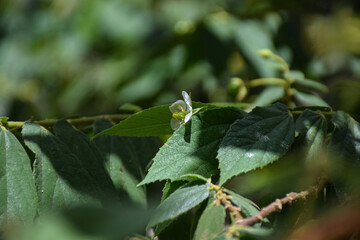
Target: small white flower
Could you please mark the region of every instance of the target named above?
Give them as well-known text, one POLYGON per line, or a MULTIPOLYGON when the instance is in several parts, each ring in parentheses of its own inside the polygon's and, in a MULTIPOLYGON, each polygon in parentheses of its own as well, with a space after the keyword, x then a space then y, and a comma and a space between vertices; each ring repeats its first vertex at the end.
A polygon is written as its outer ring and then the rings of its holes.
POLYGON ((193 114, 192 104, 191 99, 187 92, 183 91, 182 90, 182 95, 184 99, 184 101, 182 100, 178 100, 172 104, 169 108, 172 114, 171 125, 172 130, 177 130, 180 126, 181 125, 189 121, 191 117, 193 114))

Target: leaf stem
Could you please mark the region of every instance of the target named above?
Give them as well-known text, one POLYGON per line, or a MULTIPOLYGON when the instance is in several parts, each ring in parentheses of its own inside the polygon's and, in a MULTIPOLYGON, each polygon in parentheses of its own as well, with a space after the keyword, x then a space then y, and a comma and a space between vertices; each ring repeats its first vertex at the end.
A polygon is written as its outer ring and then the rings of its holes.
MULTIPOLYGON (((95 121, 101 119, 105 119, 113 121, 118 122, 127 118, 131 115, 129 114, 110 114, 106 115, 102 115, 86 117, 76 118, 70 118, 66 120, 71 124, 75 126, 82 126, 86 125, 91 124, 95 121)), ((24 125, 25 121, 8 121, 4 123, 4 126, 10 129, 15 129, 20 128, 24 125)), ((34 122, 42 126, 46 127, 50 127, 55 124, 58 120, 59 119, 44 119, 46 120, 34 121, 34 122)))
MULTIPOLYGON (((316 110, 318 111, 325 116, 331 116, 335 115, 335 112, 331 111, 326 111, 316 110)), ((304 112, 302 111, 292 111, 290 110, 293 115, 300 115, 304 112)))
POLYGON ((256 87, 266 85, 279 85, 285 87, 288 85, 288 81, 284 80, 286 79, 278 78, 259 78, 257 79, 253 79, 246 83, 246 87, 256 87))

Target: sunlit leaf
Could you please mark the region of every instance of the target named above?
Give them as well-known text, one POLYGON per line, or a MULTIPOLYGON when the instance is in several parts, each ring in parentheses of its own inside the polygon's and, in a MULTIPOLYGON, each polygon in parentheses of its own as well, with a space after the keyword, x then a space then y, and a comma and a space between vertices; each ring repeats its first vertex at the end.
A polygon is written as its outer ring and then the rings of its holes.
POLYGON ((267 107, 257 107, 254 109, 242 119, 236 121, 231 127, 221 143, 218 153, 218 157, 220 164, 220 184, 222 184, 231 177, 258 168, 263 167, 278 159, 286 153, 290 148, 293 142, 295 133, 295 128, 292 116, 283 104, 278 103, 267 107))
POLYGON ((218 164, 216 158, 217 149, 222 139, 225 135, 230 125, 237 119, 242 118, 245 114, 239 109, 231 107, 212 109, 202 112, 192 117, 190 121, 181 127, 170 137, 168 141, 160 150, 154 158, 154 162, 145 178, 140 184, 144 184, 164 179, 176 180, 181 179, 181 176, 187 174, 198 174, 204 177, 209 177, 218 171, 218 164))

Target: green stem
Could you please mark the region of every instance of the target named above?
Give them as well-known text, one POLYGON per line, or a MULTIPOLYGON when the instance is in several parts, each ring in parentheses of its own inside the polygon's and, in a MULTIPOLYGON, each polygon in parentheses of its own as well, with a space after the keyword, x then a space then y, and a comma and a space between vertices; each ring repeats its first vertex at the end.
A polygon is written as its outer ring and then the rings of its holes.
POLYGON ((259 79, 254 79, 246 83, 246 87, 256 87, 266 85, 279 85, 285 87, 289 84, 285 79, 277 78, 257 78, 259 79))
POLYGON ((289 67, 285 60, 279 56, 275 54, 273 54, 272 57, 275 61, 279 62, 283 67, 283 73, 285 73, 289 72, 289 67))
MULTIPOLYGON (((102 115, 87 117, 76 118, 68 119, 66 120, 71 124, 77 126, 82 126, 91 124, 95 121, 101 119, 105 119, 110 120, 116 122, 118 122, 127 118, 131 115, 129 114, 111 114, 109 115, 102 115)), ((24 124, 26 122, 20 121, 7 121, 5 125, 6 127, 10 129, 17 128, 21 128, 24 124)), ((40 125, 45 127, 49 127, 55 124, 58 120, 59 119, 45 119, 47 120, 33 121, 36 123, 40 125)))
POLYGON ((278 62, 282 65, 283 69, 282 69, 284 74, 288 72, 289 72, 289 66, 283 58, 278 55, 274 53, 269 49, 261 49, 263 50, 259 50, 260 55, 264 57, 265 58, 270 58, 278 62))

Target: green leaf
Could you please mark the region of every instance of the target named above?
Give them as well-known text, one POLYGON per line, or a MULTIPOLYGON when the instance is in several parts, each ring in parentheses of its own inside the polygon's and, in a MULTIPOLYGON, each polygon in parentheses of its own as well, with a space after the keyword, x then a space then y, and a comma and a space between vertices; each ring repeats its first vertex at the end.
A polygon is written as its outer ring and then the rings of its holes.
POLYGON ((243 119, 239 120, 232 124, 228 132, 221 143, 218 153, 218 157, 220 164, 220 184, 222 184, 227 180, 233 176, 253 170, 267 165, 278 159, 288 151, 294 140, 295 129, 293 119, 285 105, 277 103, 267 107, 256 107, 247 115, 243 119))
MULTIPOLYGON (((103 136, 100 136, 93 140, 99 149, 105 160, 105 167, 118 191, 125 191, 133 201, 137 202, 143 205, 146 205, 146 198, 144 189, 136 186, 144 176, 145 169, 158 150, 161 143, 158 138, 150 137, 145 137, 141 138, 137 137, 103 136)), ((94 122, 94 134, 109 128, 113 126, 108 120, 99 120, 94 122)))
POLYGON ((188 187, 184 187, 177 190, 173 193, 160 204, 155 211, 152 216, 147 227, 148 228, 152 227, 167 220, 173 219, 181 214, 186 212, 199 204, 203 201, 209 196, 209 192, 208 188, 210 183, 205 184, 192 186, 188 187))
POLYGON ((7 117, 0 117, 0 122, 2 125, 6 125, 9 118, 7 117))
POLYGON ((255 203, 248 199, 234 192, 227 189, 226 188, 226 192, 230 194, 232 197, 230 200, 236 205, 241 208, 241 212, 248 218, 249 217, 251 217, 259 213, 259 208, 255 203))
POLYGON ((268 61, 256 53, 257 50, 265 48, 271 49, 275 48, 272 42, 270 34, 268 32, 260 21, 252 20, 241 20, 234 19, 234 38, 235 42, 241 50, 245 57, 250 61, 252 65, 257 71, 261 77, 270 77, 275 75, 276 70, 271 61, 268 61))
POLYGON ((229 127, 235 120, 243 117, 246 113, 239 109, 231 107, 225 107, 227 108, 212 109, 204 111, 192 117, 190 121, 181 127, 169 138, 167 143, 163 146, 155 157, 154 162, 145 178, 140 184, 144 184, 160 180, 170 179, 172 181, 180 179, 182 175, 189 174, 197 174, 207 178, 218 171, 218 164, 216 158, 217 149, 222 139, 225 135, 229 127))
POLYGON ((172 181, 166 181, 166 183, 163 189, 163 194, 161 199, 161 203, 162 202, 167 198, 174 192, 181 187, 187 183, 187 182, 182 180, 180 181, 176 181, 170 182, 172 181))
MULTIPOLYGON (((111 136, 100 136, 93 140, 101 151, 103 155, 106 160, 106 166, 109 167, 109 162, 111 166, 111 161, 117 162, 121 162, 129 173, 133 175, 139 180, 143 179, 145 175, 145 170, 163 143, 156 137, 133 137, 111 136)), ((94 132, 95 134, 109 128, 113 125, 109 121, 103 120, 99 120, 94 123, 94 132)))
MULTIPOLYGON (((118 124, 109 129, 99 133, 95 137, 106 135, 131 136, 140 136, 138 137, 147 136, 159 136, 163 135, 172 134, 173 132, 170 126, 170 122, 172 115, 169 109, 170 104, 165 105, 153 107, 137 113, 122 121, 118 124)), ((207 106, 211 108, 211 105, 196 102, 192 102, 193 109, 207 106)))
POLYGON ((23 127, 22 132, 26 145, 35 153, 36 157, 34 164, 34 174, 37 191, 39 204, 39 213, 42 214, 49 210, 81 204, 94 205, 99 205, 102 198, 101 190, 96 180, 92 178, 82 165, 80 161, 63 142, 44 128, 32 122, 26 122, 23 127))
POLYGON ((37 204, 37 198, 34 180, 33 180, 30 160, 21 144, 14 135, 1 125, 0 128, 0 227, 8 221, 19 221, 26 224, 32 223, 36 214, 37 204))
POLYGON ((140 183, 137 179, 127 172, 121 173, 119 169, 116 169, 112 168, 111 171, 116 173, 111 174, 111 177, 118 191, 119 190, 123 190, 127 193, 131 200, 145 207, 147 204, 145 189, 141 187, 136 187, 140 183))
POLYGON ((307 106, 317 106, 330 107, 326 102, 319 97, 316 96, 311 94, 305 93, 298 91, 294 94, 294 98, 299 101, 303 104, 307 106))
POLYGON ((236 107, 242 109, 243 109, 247 108, 251 106, 251 104, 247 103, 239 103, 223 102, 212 102, 211 105, 218 107, 236 107))
POLYGON ((331 120, 335 126, 328 147, 330 155, 330 174, 331 178, 334 183, 336 193, 340 200, 346 200, 350 195, 359 193, 359 186, 360 180, 359 176, 360 166, 360 125, 351 116, 346 113, 338 110, 331 120))
POLYGON ((199 220, 194 236, 193 240, 209 240, 213 239, 223 230, 225 222, 225 208, 221 205, 217 205, 211 204, 207 206, 207 207, 204 211, 199 220))
POLYGON ((154 236, 157 236, 162 232, 170 225, 173 223, 174 219, 170 219, 158 224, 155 229, 154 232, 154 236))
POLYGON ((271 229, 259 228, 252 227, 248 227, 250 228, 245 228, 239 229, 240 236, 243 237, 255 237, 250 239, 268 239, 273 232, 275 232, 271 229))
POLYGON ((312 161, 316 159, 316 158, 321 152, 322 147, 326 137, 327 128, 326 119, 322 115, 317 113, 310 110, 305 110, 299 117, 296 122, 296 130, 299 134, 298 138, 298 142, 306 147, 306 161, 312 161))
POLYGON ((133 235, 137 238, 133 238, 136 240, 151 240, 151 238, 150 238, 136 234, 133 235))
POLYGON ((301 106, 297 107, 291 108, 291 111, 305 111, 306 109, 314 111, 317 111, 318 110, 322 112, 331 112, 332 110, 332 109, 328 107, 316 106, 301 106))
POLYGON ((311 88, 318 91, 323 93, 327 93, 328 91, 328 89, 326 85, 320 83, 313 80, 307 79, 304 79, 300 80, 296 80, 296 84, 309 88, 311 88))
POLYGON ((295 81, 300 80, 304 80, 305 78, 305 76, 303 72, 296 70, 289 70, 288 72, 284 73, 284 78, 287 78, 285 79, 295 81))
POLYGON ((154 234, 154 236, 159 236, 158 237, 158 239, 167 239, 176 240, 193 239, 191 238, 192 228, 192 223, 194 220, 194 215, 191 210, 174 219, 169 220, 162 223, 158 225, 154 234), (162 227, 161 232, 157 235, 157 233, 160 229, 160 225, 162 227))
POLYGON ((270 236, 275 232, 271 229, 262 228, 252 227, 241 227, 243 228, 238 228, 237 231, 239 234, 240 235, 236 238, 234 237, 229 237, 225 234, 223 234, 213 239, 216 240, 236 240, 243 239, 250 240, 269 239, 274 239, 270 236))
MULTIPOLYGON (((166 183, 163 189, 163 194, 161 198, 161 202, 162 202, 167 198, 174 192, 178 189, 183 186, 188 182, 184 181, 176 181, 170 182, 172 181, 166 181, 166 183)), ((166 228, 173 222, 173 219, 169 220, 168 220, 157 225, 154 232, 154 235, 157 236, 166 228)))
POLYGON ((54 124, 53 129, 56 136, 58 138, 67 145, 70 150, 79 160, 84 168, 95 181, 96 181, 104 195, 112 198, 116 195, 114 186, 109 176, 104 167, 104 162, 105 160, 96 146, 85 134, 79 131, 74 129, 66 120, 59 120, 54 124))
POLYGON ((232 18, 219 16, 215 14, 212 14, 207 16, 204 20, 204 22, 209 30, 218 38, 223 41, 226 42, 230 41, 233 36, 233 24, 234 22, 232 18))
POLYGON ((337 111, 335 115, 333 116, 332 121, 334 123, 335 127, 330 140, 329 149, 337 153, 337 155, 342 157, 348 161, 353 163, 360 164, 360 128, 359 123, 354 120, 351 116, 346 113, 341 111, 337 111))
POLYGON ((119 108, 120 111, 123 112, 127 112, 134 113, 139 112, 143 110, 140 106, 130 103, 126 103, 122 105, 119 108))
POLYGON ((143 233, 147 223, 150 217, 151 211, 140 208, 135 205, 121 203, 121 205, 109 205, 105 208, 87 207, 86 206, 76 207, 64 211, 48 214, 44 216, 40 216, 31 228, 21 229, 23 231, 12 231, 11 240, 50 240, 48 239, 58 240, 124 240, 137 233, 143 233))
POLYGON ((216 240, 238 240, 238 238, 228 237, 227 238, 226 234, 222 234, 224 235, 217 236, 217 237, 213 239, 216 240))
POLYGON ((307 88, 311 88, 315 90, 317 90, 324 93, 328 92, 328 90, 327 86, 318 82, 312 80, 306 79, 303 73, 299 71, 293 70, 288 71, 290 72, 285 73, 284 77, 287 79, 295 81, 295 83, 299 85, 307 88))
POLYGON ((285 96, 284 88, 281 86, 270 86, 268 87, 260 93, 260 94, 256 99, 254 103, 254 105, 259 106, 264 106, 273 103, 278 100, 285 96))
POLYGON ((207 179, 200 175, 196 174, 184 174, 186 175, 182 175, 181 178, 182 179, 184 179, 190 181, 198 180, 202 181, 207 182, 207 179))

